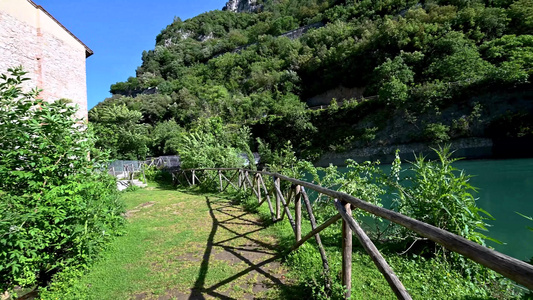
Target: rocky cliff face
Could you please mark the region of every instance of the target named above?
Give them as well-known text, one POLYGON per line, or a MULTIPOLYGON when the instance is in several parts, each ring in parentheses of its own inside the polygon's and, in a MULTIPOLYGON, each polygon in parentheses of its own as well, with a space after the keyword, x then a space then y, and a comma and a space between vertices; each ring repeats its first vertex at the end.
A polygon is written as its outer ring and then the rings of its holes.
POLYGON ((222 9, 225 10, 235 12, 256 12, 262 9, 264 5, 256 3, 259 1, 255 0, 231 0, 226 3, 226 6, 222 9))

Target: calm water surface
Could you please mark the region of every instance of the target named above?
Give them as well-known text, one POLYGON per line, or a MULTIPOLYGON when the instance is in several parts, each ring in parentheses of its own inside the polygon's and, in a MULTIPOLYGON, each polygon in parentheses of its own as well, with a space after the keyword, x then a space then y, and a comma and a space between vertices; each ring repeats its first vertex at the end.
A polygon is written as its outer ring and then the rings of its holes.
POLYGON ((510 160, 492 160, 462 161, 455 163, 455 168, 464 169, 466 173, 474 176, 471 180, 471 184, 479 189, 477 196, 479 198, 477 202, 478 206, 489 212, 496 219, 487 221, 491 226, 487 235, 506 244, 500 245, 489 241, 488 244, 501 252, 522 260, 528 260, 533 257, 533 232, 528 230, 526 226, 533 227, 533 222, 519 216, 516 211, 528 216, 533 216, 533 159, 512 159, 510 160))

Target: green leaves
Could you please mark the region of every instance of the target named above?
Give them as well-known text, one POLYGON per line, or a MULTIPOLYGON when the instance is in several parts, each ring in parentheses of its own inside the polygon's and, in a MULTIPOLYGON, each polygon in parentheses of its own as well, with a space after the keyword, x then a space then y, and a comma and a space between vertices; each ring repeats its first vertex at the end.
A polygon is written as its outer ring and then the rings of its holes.
MULTIPOLYGON (((184 21, 177 19, 157 36, 155 49, 142 53, 143 62, 137 71, 137 76, 111 86, 113 96, 91 110, 90 117, 101 139, 99 147, 111 150, 114 158, 142 158, 147 155, 169 154, 174 152, 159 141, 151 141, 152 129, 167 121, 173 121, 186 130, 195 127, 199 119, 220 117, 225 124, 258 124, 253 131, 261 138, 278 149, 288 140, 292 140, 299 153, 312 152, 309 134, 300 138, 296 129, 315 130, 303 102, 316 97, 329 101, 328 91, 349 88, 358 88, 350 96, 378 96, 379 100, 364 100, 377 107, 384 103, 389 104, 382 110, 395 114, 405 108, 426 113, 435 107, 440 109, 501 87, 514 87, 528 84, 533 66, 531 55, 531 0, 509 1, 438 1, 426 2, 398 0, 368 1, 346 1, 289 0, 265 2, 263 12, 239 14, 225 11, 208 12, 184 21), (320 23, 297 39, 280 36, 285 31, 315 23, 320 23), (120 113, 126 107, 128 114, 120 113)), ((317 139, 312 147, 326 149, 337 149, 338 140, 329 144, 317 139)), ((341 124, 343 132, 354 124, 341 124)))
MULTIPOLYGON (((522 214, 518 212, 515 212, 519 215, 527 219, 528 220, 533 221, 533 218, 522 214)), ((527 228, 531 231, 533 231, 533 227, 529 226, 527 228)))
POLYGON ((67 266, 76 266, 90 262, 110 237, 101 235, 102 231, 116 233, 122 222, 122 206, 117 199, 115 180, 100 170, 102 161, 95 157, 94 145, 95 139, 90 129, 75 117, 76 108, 70 106, 64 101, 49 103, 36 100, 37 91, 26 93, 20 87, 25 73, 20 68, 10 69, 10 75, 0 75, 0 179, 0 264, 0 290, 8 290, 18 285, 23 287, 46 283, 51 275, 67 266), (83 224, 87 227, 83 234, 77 228, 83 224), (90 153, 94 154, 91 161, 88 157, 90 153))
POLYGON ((250 133, 246 128, 233 132, 229 126, 224 126, 219 118, 213 118, 207 119, 194 130, 182 136, 178 150, 182 164, 182 168, 191 168, 240 167, 244 165, 244 160, 240 155, 244 153, 251 153, 249 146, 250 133))
MULTIPOLYGON (((447 146, 434 151, 439 159, 429 160, 422 156, 418 156, 409 168, 402 168, 398 151, 389 175, 379 167, 379 162, 371 162, 357 163, 351 160, 347 160, 347 170, 341 173, 336 167, 331 165, 327 168, 315 168, 309 163, 301 163, 295 164, 300 168, 300 172, 291 172, 296 176, 303 174, 302 170, 310 176, 316 184, 344 192, 379 206, 392 200, 390 208, 410 217, 446 230, 481 244, 487 239, 493 240, 485 234, 487 226, 485 220, 494 219, 488 212, 476 206, 475 194, 476 190, 469 182, 470 176, 452 166, 457 159, 451 157, 452 153, 447 146)), ((383 226, 376 226, 372 234, 391 243, 399 242, 401 244, 407 240, 410 244, 419 237, 403 227, 389 225, 385 230, 383 226)), ((319 218, 330 215, 337 212, 331 209, 330 199, 326 197, 315 200, 314 205, 319 206, 319 218)), ((442 253, 448 256, 443 249, 426 245, 422 251, 434 254, 442 253)), ((455 257, 456 266, 460 268, 468 268, 459 258, 455 257)), ((354 214, 365 215, 359 210, 354 210, 354 214)))
POLYGON ((435 150, 439 157, 438 161, 427 161, 423 156, 418 156, 412 167, 414 174, 407 179, 413 184, 400 190, 399 212, 438 227, 463 236, 475 242, 483 244, 485 236, 478 232, 477 228, 485 228, 485 219, 492 218, 489 214, 476 206, 473 194, 476 190, 468 182, 470 177, 452 166, 452 163, 457 160, 452 158, 448 147, 435 150))
POLYGON ((514 30, 519 33, 533 34, 533 0, 518 0, 513 2, 510 7, 509 12, 510 17, 512 18, 512 22, 515 27, 514 30))

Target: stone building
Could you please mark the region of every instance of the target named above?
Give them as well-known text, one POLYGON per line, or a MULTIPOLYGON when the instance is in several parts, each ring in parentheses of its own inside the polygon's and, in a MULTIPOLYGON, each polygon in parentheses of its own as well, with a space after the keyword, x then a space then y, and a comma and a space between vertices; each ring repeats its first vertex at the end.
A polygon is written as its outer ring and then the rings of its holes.
POLYGON ((25 83, 25 88, 37 87, 44 90, 39 97, 46 101, 53 101, 63 98, 69 99, 79 106, 78 117, 87 118, 86 58, 93 54, 92 50, 88 47, 41 6, 30 0, 0 0, 0 73, 6 73, 8 68, 22 65, 32 80, 25 83))

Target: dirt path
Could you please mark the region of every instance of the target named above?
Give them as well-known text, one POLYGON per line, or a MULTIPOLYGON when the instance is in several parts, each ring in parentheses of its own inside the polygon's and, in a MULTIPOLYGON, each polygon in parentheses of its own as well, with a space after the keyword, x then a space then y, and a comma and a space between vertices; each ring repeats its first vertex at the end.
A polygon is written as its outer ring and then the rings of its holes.
MULTIPOLYGON (((200 272, 193 289, 187 299, 204 299, 208 298, 235 299, 231 296, 237 291, 242 291, 237 299, 258 299, 287 298, 283 296, 287 283, 284 275, 285 271, 276 258, 276 241, 274 237, 264 233, 265 229, 257 216, 244 211, 242 207, 227 199, 210 197, 206 197, 206 205, 208 206, 211 224, 206 224, 211 230, 204 250, 200 260, 200 272), (237 269, 235 274, 215 284, 207 284, 210 264, 218 264, 226 263, 237 269)), ((195 260, 196 252, 192 254, 191 260, 195 260)))

